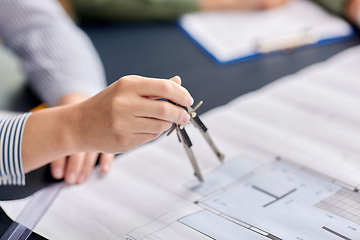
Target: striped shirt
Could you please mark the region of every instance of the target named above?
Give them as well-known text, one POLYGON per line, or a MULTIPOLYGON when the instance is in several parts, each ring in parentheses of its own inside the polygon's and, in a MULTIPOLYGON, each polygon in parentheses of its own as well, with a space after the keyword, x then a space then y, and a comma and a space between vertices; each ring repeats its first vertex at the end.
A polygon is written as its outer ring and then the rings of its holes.
MULTIPOLYGON (((50 106, 54 106, 62 96, 71 93, 78 93, 91 96, 102 90, 106 85, 105 77, 102 65, 97 53, 90 40, 70 19, 56 0, 0 0, 0 35, 4 44, 15 52, 20 58, 23 70, 33 90, 42 100, 50 106)), ((7 117, 0 113, 0 184, 25 184, 21 161, 21 142, 24 125, 29 114, 24 114, 14 117, 7 117)))
POLYGON ((30 113, 26 113, 15 117, 7 117, 0 120, 0 180, 0 185, 14 184, 21 185, 25 185, 25 179, 22 167, 21 154, 21 145, 22 135, 25 123, 30 113))

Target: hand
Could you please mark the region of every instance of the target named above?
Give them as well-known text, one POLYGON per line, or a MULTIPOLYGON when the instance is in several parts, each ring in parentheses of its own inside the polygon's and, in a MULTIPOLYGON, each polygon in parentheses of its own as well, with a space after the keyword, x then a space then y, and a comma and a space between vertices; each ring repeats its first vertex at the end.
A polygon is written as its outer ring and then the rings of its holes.
POLYGON ((199 9, 203 11, 224 10, 264 10, 273 8, 278 7, 284 5, 290 1, 292 0, 201 0, 199 3, 199 9))
POLYGON ((174 105, 165 101, 159 101, 154 99, 161 98, 169 99, 174 102, 184 106, 191 106, 193 103, 193 99, 185 88, 181 87, 181 80, 178 76, 173 78, 169 81, 162 79, 155 79, 136 76, 126 76, 111 85, 99 94, 88 100, 80 104, 80 109, 79 132, 83 133, 79 142, 83 142, 83 146, 90 151, 100 151, 110 153, 126 152, 135 147, 154 139, 170 128, 174 122, 180 124, 187 123, 190 119, 189 114, 182 108, 174 105))
POLYGON ((173 123, 183 124, 190 120, 190 116, 183 108, 164 101, 159 101, 155 98, 165 98, 184 106, 189 106, 193 105, 193 100, 187 90, 180 85, 181 81, 179 77, 175 77, 170 80, 156 79, 137 76, 126 76, 117 81, 95 96, 77 104, 69 104, 64 106, 49 108, 35 112, 27 118, 23 133, 21 157, 24 171, 27 172, 49 163, 51 159, 59 159, 65 156, 69 156, 84 152, 95 152, 116 153, 125 152, 157 137, 163 132, 171 127, 173 123))
MULTIPOLYGON (((95 152, 91 152, 85 153, 79 153, 65 157, 60 158, 52 162, 50 166, 52 176, 56 179, 60 179, 64 178, 65 182, 69 184, 79 184, 85 182, 88 176, 94 167, 99 156, 99 153, 95 152)), ((82 102, 88 98, 87 96, 80 94, 69 94, 62 97, 57 104, 57 106, 61 106, 70 104, 74 104, 82 102)), ((109 154, 101 153, 100 156, 100 167, 101 171, 105 173, 109 171, 111 167, 114 156, 113 154, 109 154)))

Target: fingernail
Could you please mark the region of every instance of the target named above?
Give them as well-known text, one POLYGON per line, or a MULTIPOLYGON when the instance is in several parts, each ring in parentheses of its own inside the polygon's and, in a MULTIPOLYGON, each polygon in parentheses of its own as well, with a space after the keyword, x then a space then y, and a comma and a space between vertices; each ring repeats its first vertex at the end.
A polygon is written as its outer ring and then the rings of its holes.
POLYGON ((79 178, 79 183, 81 183, 85 182, 86 178, 86 175, 83 173, 82 173, 79 178))
POLYGON ((53 177, 57 179, 61 179, 63 176, 63 168, 59 167, 57 167, 54 169, 53 176, 53 177))
POLYGON ((189 114, 185 114, 183 121, 184 123, 188 123, 190 120, 190 115, 189 114))
POLYGON ((66 179, 69 184, 74 184, 76 181, 76 174, 73 172, 71 172, 68 176, 68 178, 66 179))
POLYGON ((105 163, 104 168, 104 172, 108 172, 109 171, 111 167, 110 163, 106 162, 108 163, 105 163))
POLYGON ((189 105, 192 106, 194 102, 194 99, 191 97, 190 96, 189 105))

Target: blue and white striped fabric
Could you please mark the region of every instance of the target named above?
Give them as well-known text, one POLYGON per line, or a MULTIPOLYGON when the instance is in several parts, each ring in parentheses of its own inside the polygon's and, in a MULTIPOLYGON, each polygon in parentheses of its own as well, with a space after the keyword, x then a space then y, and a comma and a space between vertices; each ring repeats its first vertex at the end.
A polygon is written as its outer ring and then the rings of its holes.
POLYGON ((32 88, 44 102, 50 106, 54 106, 62 96, 68 93, 81 93, 91 96, 102 90, 106 85, 105 77, 102 65, 97 53, 90 40, 84 32, 77 27, 64 11, 59 3, 55 0, 0 0, 0 35, 3 40, 4 44, 14 51, 21 59, 22 67, 28 80, 32 88))
POLYGON ((7 184, 16 185, 25 185, 25 177, 23 171, 21 157, 21 146, 22 136, 24 128, 25 123, 30 113, 25 113, 27 114, 22 114, 15 117, 8 117, 4 119, 0 120, 0 157, 3 161, 0 161, 0 185, 9 185, 7 184))
MULTIPOLYGON (((54 106, 64 95, 72 93, 84 94, 90 96, 94 95, 106 87, 105 76, 102 65, 97 53, 90 40, 70 19, 56 0, 0 0, 0 37, 5 45, 17 54, 21 61, 23 70, 32 88, 47 105, 54 106)), ((0 113, 0 184, 17 184, 21 185, 25 183, 21 160, 21 146, 22 134, 28 114, 20 115, 16 117, 6 117, 0 113)))

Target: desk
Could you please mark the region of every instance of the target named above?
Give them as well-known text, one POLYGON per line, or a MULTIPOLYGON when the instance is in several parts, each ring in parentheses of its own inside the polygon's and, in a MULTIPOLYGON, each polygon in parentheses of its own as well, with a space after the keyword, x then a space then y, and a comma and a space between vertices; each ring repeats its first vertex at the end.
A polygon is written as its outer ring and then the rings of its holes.
MULTIPOLYGON (((104 63, 109 84, 124 75, 133 74, 155 77, 169 78, 175 75, 180 75, 183 81, 183 85, 190 91, 196 102, 203 99, 204 103, 198 112, 202 113, 212 108, 222 105, 243 94, 257 89, 283 76, 294 73, 303 68, 314 63, 324 60, 345 49, 360 44, 360 37, 333 44, 317 47, 311 47, 284 55, 279 55, 263 58, 258 60, 221 66, 215 63, 183 34, 174 23, 164 23, 153 22, 149 23, 131 23, 115 25, 87 25, 83 27, 93 41, 104 63)), ((43 186, 45 182, 51 180, 47 166, 27 175, 27 185, 23 187, 13 186, 0 186, 0 199, 12 199, 24 197, 29 195, 43 186)), ((0 213, 0 236, 10 223, 4 213, 0 213)), ((25 91, 26 104, 30 105, 37 103, 36 99, 29 91, 25 91)), ((33 107, 18 102, 12 109, 23 110, 33 107)), ((29 239, 36 239, 34 233, 29 239)))

